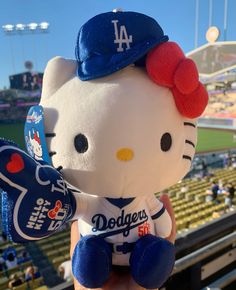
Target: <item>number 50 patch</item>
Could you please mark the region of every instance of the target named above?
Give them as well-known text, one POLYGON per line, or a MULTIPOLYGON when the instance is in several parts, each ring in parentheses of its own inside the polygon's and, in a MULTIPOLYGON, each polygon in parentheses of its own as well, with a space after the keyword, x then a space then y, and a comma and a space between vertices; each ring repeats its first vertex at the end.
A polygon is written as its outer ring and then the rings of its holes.
POLYGON ((147 222, 143 223, 142 225, 138 226, 138 236, 141 237, 145 235, 150 234, 150 224, 147 222))

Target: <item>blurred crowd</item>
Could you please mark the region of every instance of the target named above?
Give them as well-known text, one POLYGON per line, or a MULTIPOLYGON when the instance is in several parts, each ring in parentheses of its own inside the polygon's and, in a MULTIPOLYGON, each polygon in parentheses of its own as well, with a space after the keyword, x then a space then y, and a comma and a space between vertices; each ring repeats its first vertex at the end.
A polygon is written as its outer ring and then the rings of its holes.
POLYGON ((25 119, 27 115, 29 108, 30 107, 10 107, 12 108, 5 109, 1 109, 0 112, 0 122, 8 123, 12 121, 18 121, 22 122, 26 120, 25 119))
MULTIPOLYGON (((212 201, 218 204, 220 203, 219 199, 220 195, 224 197, 224 201, 227 206, 230 210, 234 208, 233 200, 235 196, 235 185, 232 181, 228 181, 223 179, 215 180, 214 174, 206 160, 207 159, 201 159, 202 168, 201 169, 202 178, 208 178, 211 182, 211 187, 207 190, 206 201, 212 201)), ((236 169, 236 154, 234 154, 230 152, 227 152, 221 155, 222 164, 222 167, 234 170, 236 169)))
POLYGON ((209 102, 207 107, 204 113, 204 116, 213 116, 218 114, 227 115, 236 115, 236 93, 234 92, 227 91, 226 93, 225 91, 221 93, 210 93, 209 96, 209 102))
POLYGON ((195 178, 203 178, 207 176, 211 177, 213 171, 219 168, 236 169, 236 153, 233 149, 233 151, 228 151, 216 153, 208 153, 200 155, 196 155, 192 163, 192 165, 191 169, 189 173, 186 177, 195 178))
POLYGON ((32 266, 27 267, 24 272, 25 273, 19 273, 21 272, 14 273, 11 275, 10 276, 8 286, 9 289, 16 289, 13 287, 19 286, 26 282, 32 281, 40 277, 42 277, 41 276, 40 272, 39 272, 37 267, 32 265, 32 266))
POLYGON ((18 121, 25 121, 29 108, 34 105, 38 104, 40 96, 40 91, 36 92, 32 92, 16 90, 2 90, 4 91, 0 91, 0 122, 9 123, 7 122, 18 121))
POLYGON ((61 278, 65 281, 69 281, 73 280, 72 268, 71 261, 72 260, 69 260, 65 261, 59 265, 58 269, 58 273, 61 278))
POLYGON ((6 248, 5 246, 8 241, 5 233, 3 232, 0 237, 0 273, 3 272, 7 273, 9 278, 8 288, 11 289, 24 283, 42 277, 37 267, 33 265, 32 259, 28 252, 25 249, 18 253, 17 252, 13 245, 9 244, 6 248), (31 262, 24 267, 26 262, 31 262))
POLYGON ((228 208, 233 210, 234 208, 234 202, 233 202, 235 195, 235 188, 232 182, 226 182, 220 179, 221 180, 213 180, 211 186, 212 187, 208 190, 207 191, 206 201, 212 201, 218 204, 220 203, 219 199, 220 195, 224 197, 224 201, 228 208))

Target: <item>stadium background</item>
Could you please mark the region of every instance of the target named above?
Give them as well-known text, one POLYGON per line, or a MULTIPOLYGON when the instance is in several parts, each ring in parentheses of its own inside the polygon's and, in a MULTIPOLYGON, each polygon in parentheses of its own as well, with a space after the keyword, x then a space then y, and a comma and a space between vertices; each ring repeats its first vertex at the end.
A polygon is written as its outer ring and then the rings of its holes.
MULTIPOLYGON (((220 180, 224 182, 231 182, 236 186, 236 73, 235 69, 236 61, 236 43, 228 42, 226 38, 220 42, 216 39, 201 46, 197 46, 187 55, 196 61, 200 74, 200 78, 208 90, 210 99, 208 107, 198 122, 198 142, 196 150, 197 153, 190 172, 183 180, 166 190, 169 194, 175 211, 177 226, 176 255, 176 264, 171 277, 165 284, 162 289, 171 290, 186 290, 215 289, 236 290, 236 212, 235 207, 228 208, 224 201, 224 195, 220 196, 217 204, 207 198, 212 180, 220 180)), ((32 264, 38 267, 43 276, 33 282, 15 288, 16 290, 33 289, 73 289, 72 282, 66 282, 57 274, 58 266, 63 262, 70 259, 69 254, 69 227, 49 238, 37 242, 20 245, 8 242, 1 243, 0 248, 14 247, 19 255, 24 249, 29 252, 32 259, 27 262, 8 271, 0 271, 0 290, 7 289, 10 275, 14 273, 21 275, 26 267, 32 264)), ((34 71, 32 63, 27 62, 25 66, 25 71, 9 75, 9 88, 0 90, 0 136, 15 141, 20 147, 24 149, 24 136, 23 131, 25 117, 29 108, 39 102, 43 76, 42 72, 34 71)), ((221 32, 226 32, 224 27, 221 32)))

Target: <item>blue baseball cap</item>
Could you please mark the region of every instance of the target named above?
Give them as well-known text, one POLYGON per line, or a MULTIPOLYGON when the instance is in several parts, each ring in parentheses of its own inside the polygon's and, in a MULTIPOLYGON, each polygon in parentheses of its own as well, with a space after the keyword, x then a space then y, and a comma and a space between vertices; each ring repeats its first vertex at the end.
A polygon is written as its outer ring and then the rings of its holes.
POLYGON ((147 52, 160 43, 168 41, 168 36, 164 35, 163 31, 159 24, 152 18, 143 14, 135 12, 109 12, 100 14, 92 18, 82 26, 78 34, 76 46, 76 58, 78 62, 78 77, 82 80, 90 80, 106 76, 140 60, 147 54, 147 52))

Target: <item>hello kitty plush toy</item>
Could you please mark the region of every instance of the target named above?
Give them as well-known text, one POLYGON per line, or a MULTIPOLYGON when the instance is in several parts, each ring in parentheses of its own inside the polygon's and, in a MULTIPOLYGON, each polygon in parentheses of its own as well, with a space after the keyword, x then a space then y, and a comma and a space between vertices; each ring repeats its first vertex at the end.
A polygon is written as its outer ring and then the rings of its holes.
POLYGON ((137 283, 146 288, 156 288, 161 286, 169 276, 174 264, 174 246, 164 238, 169 237, 171 230, 171 220, 163 205, 154 194, 176 183, 188 172, 195 151, 197 130, 196 119, 204 111, 208 98, 206 91, 198 79, 198 73, 194 62, 187 58, 176 43, 169 42, 158 23, 153 19, 143 14, 132 12, 109 12, 95 16, 83 25, 79 33, 76 46, 76 60, 69 60, 57 57, 48 62, 44 75, 42 96, 40 106, 32 107, 27 118, 25 135, 30 156, 6 140, 0 140, 0 186, 7 193, 3 193, 3 216, 4 228, 15 242, 38 240, 52 234, 68 221, 78 219, 79 231, 82 236, 74 251, 72 262, 74 276, 85 287, 94 288, 101 287, 108 278, 111 271, 112 264, 130 266, 132 276, 137 283), (43 161, 34 158, 39 144, 43 161), (33 146, 32 135, 35 140, 37 146, 33 146))

